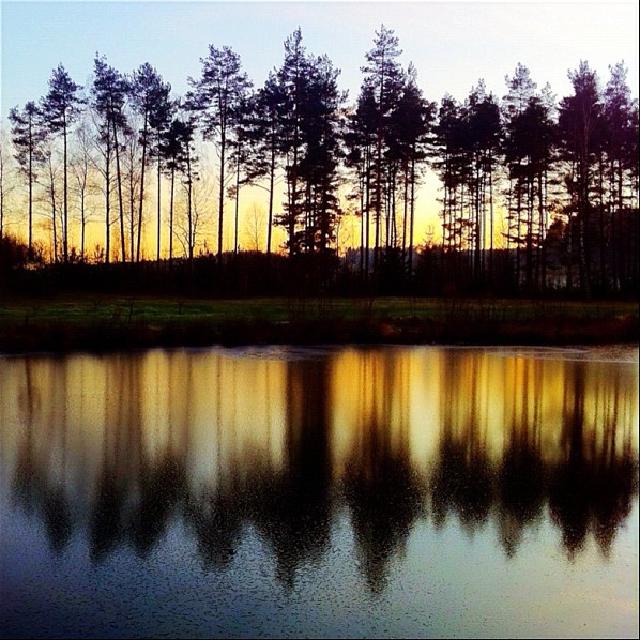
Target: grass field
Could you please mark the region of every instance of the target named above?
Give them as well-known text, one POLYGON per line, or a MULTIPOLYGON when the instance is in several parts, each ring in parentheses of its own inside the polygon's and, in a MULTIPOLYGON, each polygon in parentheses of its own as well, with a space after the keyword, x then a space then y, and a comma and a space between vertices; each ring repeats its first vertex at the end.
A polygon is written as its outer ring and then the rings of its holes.
POLYGON ((516 343, 554 344, 635 341, 638 337, 638 305, 631 302, 520 300, 427 299, 390 297, 349 299, 327 298, 202 300, 147 297, 117 297, 102 296, 90 298, 22 299, 0 302, 0 351, 91 349, 110 349, 151 346, 227 343, 396 342, 446 342, 511 344, 516 343))
POLYGON ((49 300, 16 300, 0 303, 0 322, 48 320, 71 322, 98 320, 125 320, 140 319, 152 322, 172 320, 187 321, 208 319, 212 321, 231 320, 261 320, 274 322, 318 318, 351 319, 374 318, 384 320, 412 318, 442 320, 458 315, 514 321, 546 318, 597 319, 628 315, 638 316, 638 304, 629 302, 601 302, 530 300, 453 300, 388 297, 375 298, 289 299, 274 298, 256 299, 206 300, 135 297, 97 297, 84 299, 60 298, 49 300))

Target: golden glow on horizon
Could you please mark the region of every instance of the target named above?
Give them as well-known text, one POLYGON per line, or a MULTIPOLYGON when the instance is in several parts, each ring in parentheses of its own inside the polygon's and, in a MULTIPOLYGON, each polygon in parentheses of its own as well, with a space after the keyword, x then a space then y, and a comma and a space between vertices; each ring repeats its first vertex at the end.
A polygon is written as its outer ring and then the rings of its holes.
MULTIPOLYGON (((268 208, 268 193, 259 186, 247 186, 241 190, 239 216, 239 249, 266 251, 268 208)), ((440 215, 440 181, 430 169, 423 183, 416 190, 416 218, 413 244, 419 247, 427 243, 440 244, 442 237, 442 221, 440 215)), ((205 194, 199 197, 196 228, 196 254, 216 251, 218 216, 217 192, 209 186, 195 185, 205 194)), ((5 231, 25 243, 28 237, 28 208, 24 180, 10 192, 5 203, 5 231)), ((104 198, 94 192, 87 200, 86 210, 85 255, 91 261, 96 253, 96 246, 105 247, 104 198)), ((143 259, 156 259, 157 225, 157 205, 155 177, 146 183, 143 213, 143 231, 141 241, 141 252, 143 259)), ((348 247, 360 247, 361 219, 352 212, 353 206, 342 196, 343 215, 336 231, 341 255, 348 247)), ((173 255, 178 258, 186 255, 185 193, 178 185, 175 189, 173 255)), ((51 216, 46 204, 39 196, 34 202, 34 242, 42 244, 48 257, 52 243, 51 216)), ((162 207, 161 256, 167 258, 169 254, 169 183, 163 179, 161 198, 162 207)), ((69 250, 74 246, 79 253, 80 245, 80 216, 75 194, 69 190, 69 250)), ((224 251, 233 251, 234 233, 234 201, 228 198, 225 202, 224 251)), ((111 260, 119 260, 120 238, 116 199, 112 195, 111 260)), ((504 247, 504 210, 496 204, 494 214, 494 248, 504 247)), ((274 225, 271 250, 285 254, 286 231, 282 226, 274 225)), ((284 187, 281 183, 276 190, 274 200, 274 220, 282 211, 282 203, 285 197, 284 187)), ((128 253, 130 245, 128 214, 125 210, 126 249, 128 253)), ((370 247, 374 241, 374 216, 370 215, 370 247)), ((397 207, 398 229, 401 229, 402 202, 397 207)), ((210 168, 204 174, 209 178, 217 172, 210 168)))

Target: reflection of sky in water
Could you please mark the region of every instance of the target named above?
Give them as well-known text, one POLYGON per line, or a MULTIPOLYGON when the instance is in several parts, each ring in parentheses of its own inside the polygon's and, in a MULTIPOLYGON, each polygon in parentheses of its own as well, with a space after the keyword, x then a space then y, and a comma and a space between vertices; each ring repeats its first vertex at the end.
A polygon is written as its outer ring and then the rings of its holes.
POLYGON ((0 599, 6 634, 58 631, 64 634, 337 635, 478 635, 533 634, 638 635, 638 589, 637 455, 638 451, 638 350, 498 350, 419 348, 305 350, 155 351, 131 355, 6 358, 0 369, 1 551, 0 599))

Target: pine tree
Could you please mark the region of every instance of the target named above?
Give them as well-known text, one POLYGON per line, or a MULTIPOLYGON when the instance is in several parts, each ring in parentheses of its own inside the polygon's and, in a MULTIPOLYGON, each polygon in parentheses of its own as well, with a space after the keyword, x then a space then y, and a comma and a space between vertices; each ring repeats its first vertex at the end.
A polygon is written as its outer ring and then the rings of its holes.
POLYGON ((155 69, 148 63, 144 63, 133 73, 129 88, 129 93, 133 107, 141 118, 142 122, 139 132, 139 137, 141 148, 141 162, 140 167, 141 173, 138 206, 137 225, 136 261, 140 261, 143 212, 145 168, 149 161, 148 152, 152 143, 152 130, 162 129, 165 125, 168 107, 168 98, 170 91, 170 86, 164 82, 155 69))
POLYGON ((179 117, 174 117, 169 125, 163 132, 159 150, 162 155, 164 169, 168 172, 170 180, 169 215, 169 259, 171 264, 173 257, 174 217, 174 189, 176 173, 180 174, 187 196, 187 257, 191 262, 194 256, 195 238, 193 215, 193 182, 198 179, 197 170, 197 158, 193 147, 196 124, 192 113, 186 108, 179 117))
POLYGON ((272 251, 272 234, 274 222, 274 191, 276 180, 276 175, 280 162, 281 151, 280 138, 281 117, 284 101, 284 94, 274 73, 270 73, 264 85, 257 93, 254 104, 255 110, 255 120, 247 162, 247 168, 248 180, 255 184, 260 184, 260 179, 264 177, 268 178, 268 212, 266 249, 269 257, 272 251))
POLYGON ((306 97, 301 125, 302 136, 306 143, 304 157, 300 164, 300 172, 306 184, 305 207, 305 232, 302 241, 307 252, 312 253, 318 249, 322 255, 327 252, 328 246, 334 242, 336 222, 341 213, 339 199, 337 194, 338 182, 338 162, 342 154, 340 147, 340 132, 341 126, 340 111, 346 95, 338 90, 337 81, 339 73, 327 56, 320 56, 309 60, 306 97))
MULTIPOLYGON (((94 79, 92 89, 92 106, 101 120, 98 126, 99 139, 105 150, 103 154, 105 162, 105 167, 103 172, 105 179, 105 224, 106 246, 105 259, 108 263, 110 259, 110 227, 111 223, 110 202, 111 166, 112 154, 115 153, 116 161, 116 176, 118 200, 120 229, 121 260, 126 262, 126 238, 124 222, 123 183, 121 164, 121 155, 123 139, 131 133, 124 110, 127 94, 129 90, 128 80, 113 67, 109 66, 104 57, 100 57, 96 54, 94 61, 94 79)), ((130 257, 133 261, 133 251, 130 257)))
POLYGON ((581 290, 588 298, 591 294, 591 265, 587 255, 591 252, 592 236, 592 216, 594 205, 592 198, 594 187, 594 166, 596 162, 597 133, 601 123, 602 111, 597 75, 590 68, 586 61, 581 61, 578 69, 569 73, 569 78, 573 84, 574 94, 563 98, 560 105, 559 130, 564 158, 571 166, 566 182, 572 200, 567 208, 568 215, 576 215, 572 227, 578 254, 579 277, 581 290))
MULTIPOLYGON (((634 151, 637 147, 637 128, 634 136, 633 123, 634 105, 637 113, 637 105, 633 103, 627 81, 627 69, 622 61, 610 67, 610 77, 604 92, 604 110, 603 117, 604 137, 602 148, 606 155, 608 185, 607 204, 612 254, 610 258, 611 273, 613 284, 619 285, 621 273, 625 269, 623 252, 616 252, 614 248, 622 238, 617 218, 621 217, 628 199, 625 192, 625 183, 637 168, 637 156, 634 151)), ((604 230, 602 228, 600 242, 602 253, 604 250, 604 230)), ((636 191, 632 185, 628 191, 632 194, 636 191)), ((601 253, 601 264, 605 256, 601 253)))
POLYGON ((9 115, 9 119, 12 124, 11 134, 16 158, 20 172, 26 176, 28 183, 28 247, 29 257, 33 256, 33 188, 37 178, 37 167, 45 162, 44 152, 42 146, 45 137, 45 133, 42 127, 42 112, 34 102, 27 102, 24 108, 20 110, 16 107, 12 108, 9 115))
POLYGON ((395 154, 399 160, 404 183, 403 195, 404 207, 402 219, 402 256, 403 264, 408 261, 409 272, 412 273, 413 263, 415 211, 415 189, 420 167, 427 157, 427 148, 435 106, 425 100, 417 84, 417 73, 414 66, 410 63, 402 91, 391 117, 391 132, 389 144, 395 147, 395 154))
POLYGON ((385 162, 385 142, 388 138, 388 132, 391 116, 403 84, 403 74, 397 60, 401 53, 398 40, 393 31, 382 25, 375 38, 373 48, 366 53, 366 63, 362 68, 366 83, 371 86, 374 92, 376 108, 376 136, 374 156, 374 166, 372 191, 373 205, 375 212, 375 243, 374 264, 378 265, 381 242, 381 227, 383 204, 383 197, 388 176, 388 168, 385 162))
POLYGON ((259 135, 258 128, 259 128, 255 96, 247 95, 241 99, 237 106, 237 111, 234 115, 231 133, 233 137, 230 141, 231 148, 230 161, 235 168, 235 182, 229 189, 229 194, 235 199, 234 222, 234 255, 238 255, 239 245, 239 225, 240 193, 242 186, 252 181, 254 177, 252 170, 254 169, 251 148, 257 140, 259 135))
POLYGON ((278 224, 284 226, 287 232, 287 246, 291 257, 301 251, 301 234, 297 231, 304 218, 303 183, 301 172, 301 165, 304 155, 304 139, 302 133, 302 124, 306 99, 309 62, 302 40, 302 32, 298 27, 285 42, 285 55, 283 63, 277 73, 277 79, 282 99, 280 114, 280 149, 285 158, 285 172, 287 183, 287 199, 284 213, 278 218, 278 224))
POLYGON ((230 135, 236 119, 241 112, 240 105, 245 98, 252 85, 246 75, 242 70, 240 56, 227 46, 219 50, 210 44, 209 55, 201 60, 202 68, 201 78, 189 80, 194 90, 190 98, 194 107, 201 112, 201 123, 204 137, 215 142, 219 156, 218 226, 218 260, 222 259, 223 249, 225 192, 226 186, 227 150, 230 135))
POLYGON ((521 258, 522 248, 526 243, 528 230, 523 234, 523 228, 526 229, 527 195, 527 189, 526 168, 522 165, 525 161, 526 154, 519 149, 518 143, 514 142, 513 131, 515 126, 514 122, 526 108, 530 100, 536 93, 536 84, 532 79, 528 67, 518 63, 512 77, 505 76, 507 92, 502 101, 502 112, 505 130, 505 153, 509 183, 507 194, 507 227, 506 238, 508 251, 514 243, 516 257, 515 261, 516 281, 520 285, 522 262, 521 258))
POLYGON ((502 132, 499 106, 492 95, 487 93, 484 81, 480 80, 473 89, 468 99, 468 152, 472 163, 469 172, 469 194, 472 199, 473 219, 472 226, 475 243, 474 250, 474 270, 477 278, 481 278, 484 270, 483 258, 486 245, 486 232, 487 204, 489 208, 489 234, 492 248, 493 236, 493 171, 496 155, 499 148, 502 132))
POLYGON ((161 251, 162 207, 162 166, 163 156, 161 148, 162 144, 162 139, 169 126, 175 109, 175 105, 169 98, 171 88, 169 83, 159 82, 155 103, 149 117, 150 126, 153 130, 155 135, 155 142, 151 153, 156 156, 156 172, 157 192, 156 196, 157 216, 156 239, 156 258, 159 263, 161 251))
POLYGON ((358 97, 355 110, 348 118, 344 138, 347 151, 345 159, 347 167, 352 168, 357 178, 360 203, 361 230, 360 235, 360 271, 363 276, 367 277, 369 270, 370 229, 370 190, 372 166, 372 149, 374 148, 376 128, 376 109, 374 93, 371 85, 365 82, 358 97))
POLYGON ((79 95, 80 87, 74 82, 61 64, 53 71, 49 81, 49 91, 43 99, 42 107, 43 117, 52 135, 61 134, 63 141, 63 222, 62 230, 63 256, 65 263, 68 259, 68 189, 67 170, 68 166, 67 157, 67 140, 69 128, 78 117, 80 105, 85 102, 79 95))

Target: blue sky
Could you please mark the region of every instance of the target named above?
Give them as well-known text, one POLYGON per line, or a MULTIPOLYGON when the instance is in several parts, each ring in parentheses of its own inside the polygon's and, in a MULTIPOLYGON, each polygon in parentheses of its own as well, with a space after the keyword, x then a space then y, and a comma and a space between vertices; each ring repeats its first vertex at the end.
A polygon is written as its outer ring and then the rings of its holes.
POLYGON ((51 68, 62 61, 77 82, 84 85, 89 77, 95 50, 105 53, 111 63, 126 72, 148 60, 171 82, 177 94, 185 90, 187 76, 199 74, 199 58, 206 54, 208 44, 229 45, 239 52, 249 76, 260 85, 271 68, 281 63, 283 39, 300 24, 307 47, 315 53, 327 53, 342 71, 341 84, 354 99, 360 83, 360 67, 376 28, 382 23, 397 30, 405 64, 411 60, 417 66, 420 84, 429 98, 437 101, 447 90, 461 99, 480 76, 485 78, 489 89, 500 95, 504 94, 504 77, 519 61, 528 65, 540 87, 548 80, 559 97, 568 91, 567 69, 575 67, 581 58, 587 58, 605 80, 609 65, 623 58, 629 67, 629 78, 634 96, 638 95, 638 10, 636 4, 588 3, 419 3, 301 2, 295 3, 133 2, 1 2, 2 61, 1 112, 6 115, 10 107, 44 95, 51 68))

